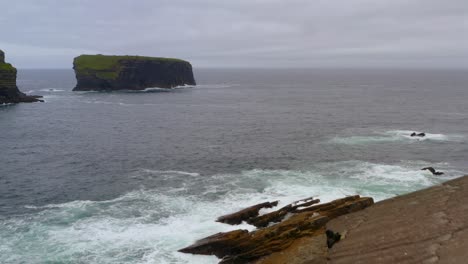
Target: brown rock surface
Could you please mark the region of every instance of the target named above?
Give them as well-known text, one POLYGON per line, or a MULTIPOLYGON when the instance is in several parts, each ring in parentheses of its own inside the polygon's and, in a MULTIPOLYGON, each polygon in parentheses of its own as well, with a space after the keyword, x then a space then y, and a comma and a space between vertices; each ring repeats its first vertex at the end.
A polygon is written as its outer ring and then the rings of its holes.
MULTIPOLYGON (((227 249, 235 249, 237 253, 218 254, 225 257, 221 263, 290 264, 358 263, 468 263, 468 175, 460 178, 423 190, 379 202, 370 207, 360 210, 368 205, 365 198, 349 197, 325 204, 310 206, 297 210, 295 214, 279 223, 250 233, 245 230, 232 231, 229 236, 237 235, 238 239, 233 246, 225 244, 227 249), (331 248, 327 250, 325 228, 342 234, 342 239, 331 248), (328 223, 320 225, 322 221, 328 223)), ((208 240, 202 239, 198 242, 202 244, 208 240)))
POLYGON ((380 202, 371 207, 355 213, 339 217, 329 222, 326 227, 346 235, 346 236, 329 251, 329 263, 468 263, 468 175, 427 189, 380 202))
POLYGON ((259 228, 268 226, 270 223, 274 223, 281 222, 285 217, 289 213, 297 213, 299 208, 307 208, 312 205, 320 202, 320 199, 313 199, 313 197, 300 200, 287 205, 276 211, 272 212, 259 216, 254 217, 249 219, 247 219, 247 223, 251 224, 259 228))
MULTIPOLYGON (((332 202, 317 206, 309 206, 317 202, 311 198, 296 202, 287 206, 287 208, 295 208, 295 210, 289 210, 287 214, 282 216, 285 219, 276 224, 250 232, 246 230, 237 230, 229 232, 216 234, 197 241, 196 243, 179 251, 185 253, 208 255, 214 255, 222 259, 221 263, 248 263, 273 253, 282 251, 294 245, 299 246, 294 248, 297 252, 303 252, 308 251, 296 243, 307 237, 321 237, 314 240, 314 250, 318 252, 323 252, 323 247, 326 247, 325 224, 332 218, 351 212, 362 209, 373 204, 373 198, 354 196, 336 200, 332 202), (299 210, 296 208, 304 208, 299 210)), ((264 259, 265 263, 270 263, 268 259, 264 259)), ((316 255, 318 260, 320 255, 316 255)), ((283 210, 284 207, 276 212, 283 210)))

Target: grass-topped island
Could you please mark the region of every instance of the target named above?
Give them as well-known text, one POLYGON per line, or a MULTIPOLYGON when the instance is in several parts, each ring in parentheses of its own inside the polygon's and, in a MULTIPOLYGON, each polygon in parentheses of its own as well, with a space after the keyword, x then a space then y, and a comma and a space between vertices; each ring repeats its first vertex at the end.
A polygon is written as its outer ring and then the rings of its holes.
POLYGON ((172 88, 185 85, 195 85, 191 64, 186 61, 178 59, 140 56, 118 56, 96 55, 82 55, 75 58, 73 64, 77 80, 77 84, 73 91, 102 91, 125 90, 142 90, 155 87, 162 88, 172 88))
POLYGON ((25 102, 36 102, 43 101, 39 98, 42 96, 30 96, 23 93, 19 90, 16 83, 17 73, 17 69, 10 64, 5 61, 5 53, 0 49, 0 105, 7 104, 11 104, 25 102))

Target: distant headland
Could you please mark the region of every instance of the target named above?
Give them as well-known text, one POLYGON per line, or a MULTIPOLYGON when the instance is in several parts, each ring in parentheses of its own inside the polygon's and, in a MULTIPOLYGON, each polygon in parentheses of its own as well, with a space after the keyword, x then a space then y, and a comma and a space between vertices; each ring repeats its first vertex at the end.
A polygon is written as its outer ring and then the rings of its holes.
POLYGON ((137 56, 118 56, 96 55, 82 55, 75 58, 73 62, 73 67, 77 80, 77 84, 73 91, 102 91, 125 90, 142 90, 155 87, 162 88, 173 88, 178 86, 191 85, 196 85, 191 65, 189 62, 179 59, 137 56))
POLYGON ((16 82, 17 72, 16 68, 9 63, 5 63, 5 53, 0 49, 0 104, 5 104, 25 102, 36 102, 40 101, 41 96, 29 96, 19 91, 16 82))

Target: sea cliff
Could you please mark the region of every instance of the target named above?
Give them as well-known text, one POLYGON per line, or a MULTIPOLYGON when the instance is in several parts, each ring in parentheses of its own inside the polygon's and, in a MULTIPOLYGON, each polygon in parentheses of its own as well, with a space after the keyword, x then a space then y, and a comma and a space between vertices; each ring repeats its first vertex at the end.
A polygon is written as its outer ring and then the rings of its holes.
POLYGON ((178 86, 191 85, 196 85, 191 64, 186 61, 178 59, 135 56, 117 56, 95 55, 82 55, 74 58, 73 67, 77 80, 77 84, 73 91, 101 91, 124 90, 143 90, 147 88, 173 88, 178 86))
POLYGON ((0 104, 4 104, 26 102, 37 102, 42 100, 39 100, 40 96, 28 96, 24 93, 20 92, 16 84, 17 71, 15 67, 10 64, 5 62, 5 56, 4 52, 0 49, 0 104))

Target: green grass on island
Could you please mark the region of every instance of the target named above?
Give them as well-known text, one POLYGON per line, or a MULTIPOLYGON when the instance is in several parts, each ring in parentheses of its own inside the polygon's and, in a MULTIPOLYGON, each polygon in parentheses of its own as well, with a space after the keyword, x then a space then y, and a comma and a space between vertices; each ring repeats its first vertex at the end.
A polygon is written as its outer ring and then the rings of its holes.
POLYGON ((112 69, 116 65, 118 65, 119 61, 124 60, 148 60, 166 62, 186 62, 183 60, 172 58, 153 57, 139 56, 119 56, 97 55, 82 55, 74 58, 74 64, 77 69, 86 69, 101 70, 105 70, 112 69))
POLYGON ((2 71, 8 70, 12 70, 10 71, 17 70, 9 63, 0 63, 0 70, 4 70, 2 71))
POLYGON ((173 63, 178 62, 189 63, 183 60, 172 58, 153 57, 139 56, 123 56, 103 55, 100 54, 96 55, 80 55, 74 59, 74 69, 79 72, 86 74, 93 72, 98 78, 109 79, 116 79, 120 72, 120 61, 125 60, 136 60, 153 61, 157 61, 165 63, 173 63))

